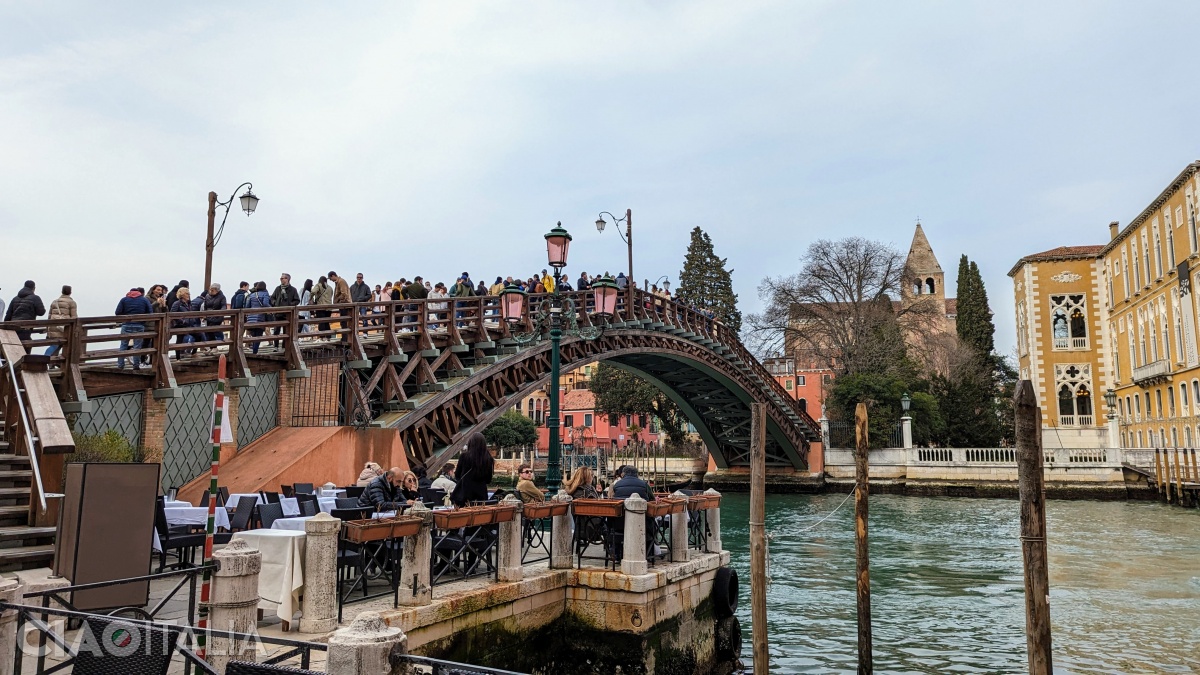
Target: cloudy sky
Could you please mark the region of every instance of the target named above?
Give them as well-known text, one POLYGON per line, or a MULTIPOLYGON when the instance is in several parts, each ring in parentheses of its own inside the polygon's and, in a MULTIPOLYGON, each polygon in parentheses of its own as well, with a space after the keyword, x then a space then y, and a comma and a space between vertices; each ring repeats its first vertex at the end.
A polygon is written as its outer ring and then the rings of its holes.
POLYGON ((1020 256, 1065 244, 1105 243, 1109 220, 1129 221, 1189 162, 1200 157, 1195 121, 1200 99, 1194 55, 1200 5, 1194 2, 741 2, 564 3, 448 2, 364 3, 130 3, 0 2, 0 294, 6 298, 33 277, 48 303, 62 283, 74 284, 83 314, 109 313, 129 286, 202 279, 206 194, 213 189, 225 200, 242 181, 252 181, 262 203, 250 219, 235 209, 216 253, 214 277, 228 287, 289 271, 301 281, 332 269, 377 283, 415 274, 448 281, 464 269, 478 279, 543 269, 542 235, 559 220, 575 235, 569 272, 625 269, 625 246, 611 227, 599 235, 593 224, 598 211, 634 209, 637 278, 677 277, 691 227, 702 226, 729 262, 744 311, 758 309, 757 287, 763 276, 790 273, 811 240, 852 234, 887 241, 906 251, 918 215, 951 281, 962 253, 979 262, 997 315, 999 347, 1008 352, 1014 342, 1009 268, 1020 256))

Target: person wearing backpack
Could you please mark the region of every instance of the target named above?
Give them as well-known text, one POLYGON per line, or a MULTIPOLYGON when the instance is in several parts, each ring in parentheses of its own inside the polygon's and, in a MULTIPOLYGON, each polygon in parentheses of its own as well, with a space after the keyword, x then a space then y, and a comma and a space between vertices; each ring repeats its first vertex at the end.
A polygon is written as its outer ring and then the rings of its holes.
POLYGON ((245 308, 246 299, 249 294, 249 282, 243 281, 239 283, 239 288, 235 293, 231 301, 231 309, 237 310, 245 308))
MULTIPOLYGON (((247 297, 246 308, 251 310, 271 307, 271 295, 267 292, 265 281, 260 281, 255 283, 253 290, 247 297)), ((253 354, 258 354, 260 342, 257 338, 261 337, 264 333, 264 328, 250 328, 248 333, 254 338, 251 350, 253 354)), ((247 314, 246 319, 247 324, 258 324, 266 321, 269 315, 263 313, 247 314)))

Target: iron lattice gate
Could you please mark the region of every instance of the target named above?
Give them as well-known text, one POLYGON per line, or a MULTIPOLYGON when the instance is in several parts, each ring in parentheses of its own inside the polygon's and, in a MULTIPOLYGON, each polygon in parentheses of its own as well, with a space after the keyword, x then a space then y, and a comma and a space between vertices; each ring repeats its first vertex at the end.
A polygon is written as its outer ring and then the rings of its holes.
POLYGON ((164 488, 179 487, 206 472, 211 465, 212 405, 217 382, 211 381, 181 386, 181 396, 170 401, 167 414, 167 423, 164 435, 162 482, 164 488))
POLYGON ((259 438, 278 425, 279 371, 257 375, 257 386, 242 388, 239 392, 237 438, 238 449, 240 450, 259 438))
POLYGON ((307 354, 306 362, 311 372, 310 377, 293 379, 286 385, 291 387, 292 404, 290 414, 290 427, 338 426, 339 422, 343 353, 344 349, 336 345, 331 345, 307 354))
POLYGON ((128 441, 134 449, 140 448, 142 443, 143 409, 144 395, 141 391, 125 394, 99 397, 91 399, 91 412, 76 415, 72 424, 72 432, 83 435, 101 435, 110 430, 115 431, 128 441))

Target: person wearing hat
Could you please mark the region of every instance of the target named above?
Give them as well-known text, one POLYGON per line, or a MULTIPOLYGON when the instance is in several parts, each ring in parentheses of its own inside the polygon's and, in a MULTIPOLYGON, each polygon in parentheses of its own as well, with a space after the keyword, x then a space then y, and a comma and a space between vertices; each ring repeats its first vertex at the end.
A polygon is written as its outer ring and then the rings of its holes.
MULTIPOLYGON (((34 281, 28 279, 22 288, 10 302, 4 316, 4 321, 31 321, 46 314, 46 309, 41 299, 35 292, 36 286, 34 281)), ((17 335, 23 342, 31 339, 32 331, 28 330, 17 330, 17 335)))

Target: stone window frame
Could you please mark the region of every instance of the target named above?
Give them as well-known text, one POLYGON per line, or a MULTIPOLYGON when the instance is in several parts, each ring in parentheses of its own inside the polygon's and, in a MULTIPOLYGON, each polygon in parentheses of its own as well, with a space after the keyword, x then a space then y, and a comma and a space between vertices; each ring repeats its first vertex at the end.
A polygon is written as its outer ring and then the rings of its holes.
POLYGON ((1065 293, 1049 295, 1049 314, 1051 325, 1051 345, 1053 351, 1079 351, 1088 349, 1090 345, 1090 329, 1086 293, 1065 293), (1060 336, 1056 334, 1055 320, 1060 315, 1065 321, 1066 336, 1060 336), (1081 329, 1082 334, 1076 335, 1076 327, 1081 329), (1080 321, 1076 323, 1076 312, 1080 321))
POLYGON ((1058 426, 1093 426, 1095 422, 1096 406, 1095 390, 1092 383, 1091 363, 1065 363, 1054 365, 1055 382, 1054 386, 1058 426), (1065 406, 1069 406, 1070 412, 1065 412, 1065 406), (1070 396, 1062 396, 1066 392, 1070 396), (1063 403, 1070 400, 1069 404, 1063 403))

